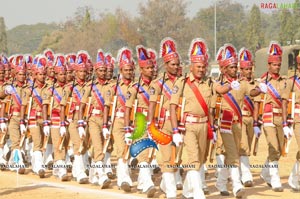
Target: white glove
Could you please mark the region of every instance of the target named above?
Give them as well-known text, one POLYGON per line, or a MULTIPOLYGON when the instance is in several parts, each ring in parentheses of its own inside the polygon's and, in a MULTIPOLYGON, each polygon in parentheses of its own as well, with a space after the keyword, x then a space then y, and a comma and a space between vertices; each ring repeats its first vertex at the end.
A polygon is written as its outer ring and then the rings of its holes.
POLYGON ((258 138, 259 138, 261 134, 261 131, 259 127, 258 126, 254 126, 254 133, 257 139, 258 138))
POLYGON ((5 91, 4 91, 6 95, 11 95, 13 92, 13 87, 10 85, 8 85, 5 87, 5 91))
POLYGON ((81 139, 84 137, 85 137, 86 134, 84 128, 82 127, 78 127, 78 132, 81 139))
POLYGON ((267 93, 267 85, 264 83, 260 83, 259 85, 259 89, 262 91, 260 92, 267 93))
POLYGON ((240 83, 237 81, 232 81, 231 84, 231 88, 234 90, 239 90, 240 88, 240 83))
POLYGON ((107 128, 103 128, 102 131, 102 132, 104 139, 108 139, 110 137, 110 133, 108 129, 107 128))
POLYGON ((176 147, 178 147, 182 142, 183 144, 183 140, 181 134, 177 133, 173 134, 173 137, 172 137, 174 144, 175 142, 176 147))
POLYGON ((66 133, 66 127, 65 126, 61 126, 60 129, 60 136, 63 137, 66 133))
POLYGON ((283 126, 284 136, 289 139, 291 136, 292 138, 292 133, 291 129, 287 126, 285 126, 284 128, 283 126))
POLYGON ((44 125, 43 130, 45 136, 49 136, 50 132, 50 126, 45 126, 44 125))
POLYGON ((217 141, 217 135, 216 131, 213 131, 213 143, 216 143, 217 141))
POLYGON ((0 123, 0 128, 2 132, 6 131, 7 130, 7 126, 5 122, 1 122, 3 123, 0 123))
POLYGON ((24 124, 20 124, 20 133, 23 135, 27 130, 24 124))
POLYGON ((125 141, 127 145, 131 145, 132 143, 132 139, 130 137, 132 136, 131 133, 125 133, 125 141))

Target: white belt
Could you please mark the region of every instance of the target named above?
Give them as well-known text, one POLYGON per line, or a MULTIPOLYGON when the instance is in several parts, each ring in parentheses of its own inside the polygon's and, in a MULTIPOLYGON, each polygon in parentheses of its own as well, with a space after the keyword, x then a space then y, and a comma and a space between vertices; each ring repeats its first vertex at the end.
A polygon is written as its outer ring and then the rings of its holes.
POLYGON ((294 109, 294 113, 300 114, 300 109, 294 109))
POLYGON ((116 117, 120 117, 118 118, 123 117, 124 117, 124 112, 118 112, 120 111, 116 112, 116 117))
POLYGON ((20 116, 20 112, 12 112, 12 115, 15 116, 20 116))
POLYGON ((92 112, 92 114, 101 114, 102 112, 102 111, 97 109, 93 109, 92 112))
POLYGON ((203 117, 188 116, 186 118, 186 122, 197 123, 207 122, 208 118, 207 116, 203 117))
POLYGON ((141 112, 146 116, 147 116, 148 112, 146 111, 141 112))
POLYGON ((79 110, 79 106, 75 106, 75 110, 79 110))
POLYGON ((36 116, 42 116, 42 112, 36 112, 36 116))
POLYGON ((276 108, 274 108, 272 109, 273 113, 282 113, 282 109, 276 108))
POLYGON ((249 111, 242 110, 242 115, 249 116, 251 115, 251 112, 249 111))
POLYGON ((165 113, 165 117, 169 117, 170 116, 170 112, 167 110, 165 113))

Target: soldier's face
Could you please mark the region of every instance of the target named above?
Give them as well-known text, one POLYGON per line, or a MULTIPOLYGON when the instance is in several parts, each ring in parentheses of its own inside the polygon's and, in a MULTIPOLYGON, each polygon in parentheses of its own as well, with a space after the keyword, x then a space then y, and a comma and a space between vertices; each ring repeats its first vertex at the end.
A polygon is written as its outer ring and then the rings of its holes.
POLYGON ((191 66, 190 70, 194 76, 195 78, 200 79, 204 77, 206 73, 207 69, 206 64, 202 63, 192 63, 191 66))
POLYGON ((236 64, 232 64, 228 66, 226 72, 227 75, 232 78, 236 78, 237 76, 237 65, 236 64))
POLYGON ((66 72, 60 72, 56 74, 56 78, 58 82, 63 83, 67 82, 66 81, 66 72))
POLYGON ((46 76, 46 72, 38 72, 36 75, 36 80, 40 82, 41 83, 45 83, 46 76))
POLYGON ((74 71, 67 71, 66 78, 67 78, 67 82, 68 82, 72 81, 74 77, 73 72, 74 71))
POLYGON ((5 70, 5 78, 10 78, 10 76, 11 70, 9 69, 7 70, 5 70))
POLYGON ((154 68, 153 64, 152 66, 148 66, 141 68, 140 67, 141 72, 145 77, 152 78, 154 69, 154 68))
POLYGON ((281 66, 281 63, 272 63, 274 62, 268 64, 269 72, 273 74, 279 74, 281 66))
POLYGON ((106 67, 100 67, 102 68, 98 68, 96 71, 97 77, 100 79, 105 79, 106 73, 106 67))
POLYGON ((18 72, 16 75, 16 80, 19 82, 24 82, 26 77, 26 73, 24 72, 18 72))
POLYGON ((111 68, 107 68, 106 73, 106 79, 108 80, 112 79, 113 75, 113 69, 111 68))
POLYGON ((156 79, 158 75, 158 70, 153 70, 153 75, 152 79, 156 79))
POLYGON ((122 67, 121 70, 122 75, 124 79, 128 80, 132 79, 133 75, 133 67, 129 65, 126 65, 122 67))
POLYGON ((54 72, 54 67, 52 66, 48 66, 47 69, 47 76, 52 77, 54 77, 55 73, 54 72))
POLYGON ((249 67, 241 69, 241 74, 242 76, 248 78, 249 80, 252 76, 252 67, 249 67))
POLYGON ((3 81, 5 76, 5 71, 4 70, 0 70, 0 81, 3 81))
POLYGON ((81 80, 85 80, 87 75, 87 70, 85 69, 79 69, 81 70, 77 70, 76 73, 77 78, 81 80))
POLYGON ((178 71, 178 69, 180 65, 179 59, 177 58, 178 59, 174 59, 170 61, 165 64, 166 67, 166 71, 171 74, 174 75, 176 75, 178 71))

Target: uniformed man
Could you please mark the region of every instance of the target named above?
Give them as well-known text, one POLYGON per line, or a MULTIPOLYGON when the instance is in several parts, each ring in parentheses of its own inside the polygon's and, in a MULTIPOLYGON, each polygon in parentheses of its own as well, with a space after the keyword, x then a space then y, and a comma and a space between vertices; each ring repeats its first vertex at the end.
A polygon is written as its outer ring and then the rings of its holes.
POLYGON ((93 151, 92 162, 90 170, 89 177, 91 183, 100 185, 101 189, 108 188, 111 182, 104 171, 104 169, 107 165, 103 162, 105 155, 103 151, 104 140, 109 138, 110 134, 107 123, 108 119, 108 112, 110 104, 111 95, 111 91, 105 78, 106 72, 105 58, 103 52, 100 48, 97 53, 97 59, 94 68, 96 78, 93 77, 91 81, 85 86, 85 90, 81 102, 79 112, 79 121, 84 119, 84 117, 88 121, 88 125, 90 137, 93 147, 93 151), (102 131, 102 134, 98 133, 102 131))
MULTIPOLYGON (((242 129, 240 154, 240 158, 241 180, 245 187, 253 187, 253 178, 250 169, 249 157, 251 153, 251 147, 253 139, 254 132, 253 127, 253 119, 254 107, 253 98, 249 97, 250 96, 245 96, 243 106, 241 107, 242 115, 242 129)), ((239 52, 240 79, 240 83, 244 81, 248 83, 248 86, 254 89, 256 85, 255 84, 252 73, 253 69, 252 55, 250 51, 244 48, 242 48, 239 52)), ((257 133, 256 136, 260 136, 257 133)))
POLYGON ((124 121, 125 111, 126 97, 125 97, 131 82, 134 68, 132 56, 132 51, 126 47, 122 47, 118 52, 117 60, 119 64, 120 70, 120 74, 118 79, 115 85, 112 90, 113 90, 112 96, 117 96, 117 101, 115 109, 115 118, 111 118, 112 121, 114 119, 112 130, 112 134, 114 139, 114 149, 116 153, 118 162, 117 165, 117 184, 120 188, 126 192, 131 192, 132 181, 129 175, 128 161, 125 156, 127 145, 129 146, 131 143, 131 139, 128 138, 131 136, 131 128, 127 127, 124 130, 124 121))
POLYGON ((66 65, 67 73, 66 82, 67 84, 73 81, 74 79, 74 69, 75 65, 76 55, 75 53, 70 53, 66 55, 66 59, 67 61, 66 65))
MULTIPOLYGON (((134 119, 130 117, 133 109, 137 111, 135 112, 134 110, 132 116, 138 112, 144 114, 147 118, 149 103, 149 89, 153 74, 153 67, 154 69, 153 63, 148 54, 147 50, 142 45, 138 45, 136 48, 138 60, 138 65, 139 63, 141 73, 138 81, 131 84, 127 92, 126 96, 126 100, 125 123, 126 128, 136 121, 130 121, 134 119), (138 100, 135 108, 135 100, 138 100)), ((145 150, 138 155, 137 159, 139 163, 138 165, 140 168, 139 172, 137 189, 142 191, 143 193, 147 194, 147 197, 150 198, 154 197, 156 190, 153 182, 151 178, 151 172, 149 164, 149 157, 148 157, 150 148, 149 150, 145 150)), ((145 133, 141 139, 149 136, 145 133)))
POLYGON ((62 99, 63 89, 66 84, 66 78, 65 57, 61 54, 57 54, 55 58, 54 65, 55 79, 55 83, 51 85, 48 85, 48 87, 44 93, 43 100, 43 116, 44 124, 50 124, 44 126, 44 133, 51 134, 51 137, 54 149, 54 167, 52 171, 53 175, 57 177, 62 181, 67 181, 68 179, 65 160, 66 152, 65 143, 64 145, 66 134, 66 124, 65 119, 61 120, 60 115, 60 103, 62 99))
POLYGON ((149 55, 153 62, 154 66, 153 75, 152 79, 156 79, 158 75, 158 70, 157 57, 157 53, 154 49, 150 48, 147 49, 147 50, 149 53, 149 55))
MULTIPOLYGON (((24 125, 20 127, 20 114, 22 102, 22 97, 24 93, 27 86, 25 83, 26 75, 26 70, 23 55, 16 55, 12 61, 12 63, 14 66, 15 77, 15 81, 12 82, 5 87, 4 93, 1 93, 1 98, 10 96, 12 100, 11 99, 11 103, 10 110, 8 110, 9 125, 8 126, 10 136, 11 144, 11 148, 12 152, 9 160, 8 161, 9 166, 13 167, 12 171, 13 170, 17 170, 19 174, 25 174, 25 168, 23 155, 21 153, 20 140, 21 136, 25 133, 26 129, 24 125), (17 162, 13 161, 15 160, 20 160, 17 162)), ((1 118, 5 118, 4 112, 1 112, 1 118)))
POLYGON ((42 109, 43 93, 46 89, 48 85, 45 83, 46 75, 46 70, 47 58, 44 56, 40 56, 38 60, 37 65, 33 72, 35 73, 35 77, 34 84, 26 89, 22 98, 22 104, 20 118, 20 127, 21 133, 26 133, 26 129, 21 128, 25 123, 25 119, 28 119, 28 126, 33 143, 33 156, 31 161, 32 167, 33 172, 39 175, 40 179, 45 177, 45 171, 42 150, 43 152, 43 144, 44 136, 49 136, 49 132, 44 132, 42 127, 48 125, 48 123, 43 122, 42 117, 42 109), (29 100, 32 95, 32 101, 29 100), (26 105, 27 107, 28 112, 26 112, 26 105))
MULTIPOLYGON (((289 81, 289 85, 290 91, 295 93, 295 104, 293 108, 292 106, 289 114, 291 114, 289 118, 291 121, 292 119, 291 124, 293 128, 294 133, 298 148, 298 150, 296 156, 296 161, 291 172, 289 177, 288 182, 291 188, 295 191, 300 191, 300 162, 299 164, 300 158, 300 132, 299 134, 300 128, 300 77, 300 52, 296 58, 297 66, 295 70, 295 72, 294 76, 290 77, 289 81), (292 112, 294 112, 294 117, 292 116, 292 112), (293 111, 291 110, 294 109, 293 111)), ((290 105, 293 106, 293 104, 290 105)))
POLYGON ((213 138, 213 134, 212 130, 213 126, 213 115, 209 114, 210 100, 212 96, 212 82, 209 78, 205 77, 207 70, 209 56, 207 52, 208 50, 203 39, 197 38, 191 42, 190 50, 188 54, 191 63, 190 68, 190 74, 186 77, 181 78, 177 80, 173 88, 170 103, 170 112, 174 138, 178 134, 178 140, 173 140, 177 146, 183 144, 183 160, 182 165, 189 165, 190 168, 187 169, 187 173, 183 187, 183 196, 186 198, 205 198, 202 188, 202 184, 200 174, 200 170, 204 163, 206 158, 205 155, 207 140, 213 138), (183 110, 183 118, 180 118, 180 122, 184 125, 185 131, 185 135, 182 142, 181 134, 178 128, 179 127, 176 109, 180 105, 180 97, 185 96, 185 105, 183 110))
MULTIPOLYGON (((225 150, 225 166, 229 168, 229 172, 232 180, 233 190, 234 196, 238 197, 242 197, 244 193, 244 188, 240 181, 239 166, 239 151, 241 140, 241 134, 242 114, 241 109, 245 95, 250 95, 251 90, 251 96, 255 96, 260 94, 260 90, 250 88, 246 82, 239 82, 237 79, 237 56, 235 48, 230 44, 224 44, 223 51, 218 58, 219 63, 226 71, 226 75, 224 76, 222 84, 218 82, 215 87, 217 93, 222 94, 221 120, 220 129, 221 135, 225 150)), ((219 183, 217 187, 221 193, 221 195, 223 191, 227 192, 226 184, 219 183)), ((218 174, 218 179, 220 176, 218 174)))
MULTIPOLYGON (((178 143, 181 141, 181 136, 178 134, 173 134, 171 125, 169 108, 170 108, 169 104, 171 97, 171 92, 177 78, 176 73, 177 75, 179 64, 180 66, 179 56, 177 52, 176 47, 175 41, 171 38, 167 37, 162 40, 160 46, 160 55, 163 59, 166 72, 151 82, 149 93, 150 94, 149 105, 148 122, 153 122, 157 116, 158 121, 158 125, 162 132, 169 135, 173 137, 173 142, 178 143), (159 95, 164 96, 162 104, 161 115, 155 116, 155 112, 157 101, 159 95)), ((158 151, 161 155, 161 162, 159 162, 163 174, 162 179, 160 186, 161 190, 165 193, 167 198, 176 198, 176 187, 175 172, 178 170, 175 168, 170 166, 172 147, 171 142, 167 145, 159 145, 159 151, 158 151)))
POLYGON ((85 172, 85 167, 83 158, 83 154, 85 154, 86 150, 86 133, 84 129, 85 124, 83 120, 78 120, 79 107, 83 96, 85 91, 84 88, 86 85, 86 77, 87 73, 86 64, 88 57, 88 53, 85 51, 79 51, 77 54, 75 72, 75 82, 70 83, 65 86, 63 96, 60 104, 65 108, 61 108, 61 113, 60 111, 61 118, 67 117, 67 119, 70 123, 69 125, 70 141, 72 142, 72 146, 74 151, 74 159, 72 169, 72 174, 73 176, 79 184, 87 184, 89 181, 87 176, 85 172), (72 104, 69 104, 70 108, 70 112, 69 110, 66 116, 65 113, 65 109, 68 102, 68 97, 72 97, 72 104))
POLYGON ((47 59, 47 64, 46 68, 47 72, 46 72, 47 74, 46 79, 46 83, 50 85, 52 85, 55 79, 54 66, 54 52, 50 49, 45 49, 43 53, 47 59))
MULTIPOLYGON (((261 175, 263 179, 268 185, 272 187, 273 191, 278 192, 282 192, 283 190, 280 179, 278 168, 278 162, 280 158, 283 145, 284 136, 289 137, 291 136, 291 131, 288 126, 287 119, 287 102, 289 95, 289 91, 287 88, 287 80, 280 75, 280 70, 282 57, 282 49, 280 45, 276 42, 272 41, 270 44, 268 60, 268 71, 261 78, 261 83, 265 83, 267 86, 267 90, 265 98, 263 110, 263 114, 262 118, 263 122, 263 129, 266 136, 267 141, 268 145, 268 154, 265 166, 262 170, 261 175)), ((256 127, 258 124, 258 110, 254 114, 254 126, 256 127)), ((259 97, 255 98, 255 103, 259 103, 261 99, 260 95, 259 97)))

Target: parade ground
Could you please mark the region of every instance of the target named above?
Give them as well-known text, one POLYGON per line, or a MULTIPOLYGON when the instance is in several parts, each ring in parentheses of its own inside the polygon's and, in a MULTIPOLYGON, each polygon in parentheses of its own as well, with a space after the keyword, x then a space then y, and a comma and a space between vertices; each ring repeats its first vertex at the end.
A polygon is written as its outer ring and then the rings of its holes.
MULTIPOLYGON (((139 194, 136 188, 136 183, 138 172, 137 170, 132 170, 132 179, 134 182, 134 186, 130 195, 117 188, 116 179, 112 181, 110 189, 100 190, 98 186, 89 184, 85 185, 79 185, 76 181, 61 182, 51 175, 51 171, 47 171, 46 178, 42 179, 35 175, 28 168, 25 175, 18 175, 14 172, 8 171, 0 171, 0 199, 30 199, 37 198, 50 199, 54 198, 65 199, 83 199, 106 198, 118 198, 131 199, 146 198, 146 194, 139 194)), ((295 161, 296 149, 297 145, 294 136, 291 143, 289 153, 287 157, 281 157, 279 164, 279 169, 284 192, 273 192, 260 178, 259 174, 261 169, 256 167, 263 167, 267 154, 267 146, 265 138, 263 134, 260 139, 258 155, 256 156, 251 156, 250 158, 254 180, 254 187, 246 188, 246 195, 242 198, 253 199, 262 199, 285 198, 283 199, 297 198, 300 193, 294 193, 287 183, 288 177, 289 174, 295 161)), ((215 177, 215 169, 212 168, 216 166, 213 162, 213 164, 207 164, 208 170, 207 183, 211 194, 205 197, 211 199, 225 199, 234 198, 234 197, 231 191, 231 183, 228 184, 231 196, 221 196, 215 187, 216 178, 215 177)), ((156 188, 159 190, 159 185, 161 178, 161 173, 159 173, 154 175, 156 188)), ((165 198, 165 194, 158 190, 154 198, 165 198)), ((178 191, 177 198, 181 198, 181 191, 178 191)), ((112 157, 113 163, 116 161, 114 157, 112 157)), ((72 176, 69 172, 68 176, 72 176)))

